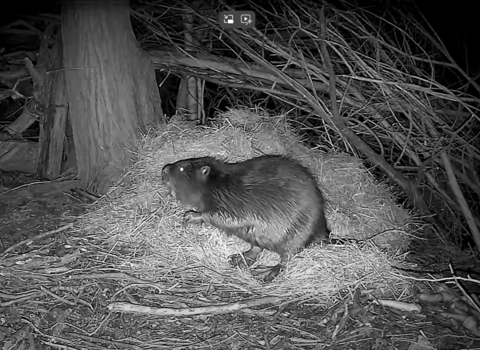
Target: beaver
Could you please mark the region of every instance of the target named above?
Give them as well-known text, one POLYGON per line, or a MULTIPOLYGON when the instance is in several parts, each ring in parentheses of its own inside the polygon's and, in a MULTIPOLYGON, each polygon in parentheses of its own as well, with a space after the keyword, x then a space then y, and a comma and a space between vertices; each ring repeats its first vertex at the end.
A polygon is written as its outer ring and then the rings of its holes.
POLYGON ((251 245, 250 249, 242 253, 230 256, 229 261, 232 266, 250 267, 264 249, 277 253, 280 257, 280 263, 274 266, 260 266, 250 272, 266 282, 272 281, 286 266, 291 257, 310 244, 325 241, 330 242, 330 233, 324 211, 325 201, 316 181, 309 169, 290 157, 279 155, 264 155, 235 163, 230 163, 211 157, 189 158, 165 165, 162 170, 162 181, 181 204, 189 209, 184 215, 183 225, 194 223, 200 224, 205 222, 221 230, 228 235, 239 237, 251 245))

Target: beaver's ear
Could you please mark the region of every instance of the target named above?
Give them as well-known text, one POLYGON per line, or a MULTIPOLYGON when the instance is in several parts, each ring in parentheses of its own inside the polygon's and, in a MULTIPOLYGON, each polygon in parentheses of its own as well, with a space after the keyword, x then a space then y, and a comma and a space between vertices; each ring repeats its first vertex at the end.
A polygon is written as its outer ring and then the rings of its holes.
POLYGON ((207 177, 209 174, 211 169, 210 166, 204 166, 201 168, 201 172, 204 177, 207 177))

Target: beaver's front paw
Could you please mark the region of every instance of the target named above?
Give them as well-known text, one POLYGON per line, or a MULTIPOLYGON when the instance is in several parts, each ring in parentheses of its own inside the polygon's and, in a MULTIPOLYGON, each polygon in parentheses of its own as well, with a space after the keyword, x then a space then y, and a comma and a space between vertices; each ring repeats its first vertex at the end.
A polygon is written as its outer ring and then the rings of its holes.
POLYGON ((182 227, 186 227, 187 225, 191 223, 196 224, 202 224, 203 222, 203 218, 202 214, 194 211, 192 211, 191 210, 184 213, 184 215, 182 225, 182 227))

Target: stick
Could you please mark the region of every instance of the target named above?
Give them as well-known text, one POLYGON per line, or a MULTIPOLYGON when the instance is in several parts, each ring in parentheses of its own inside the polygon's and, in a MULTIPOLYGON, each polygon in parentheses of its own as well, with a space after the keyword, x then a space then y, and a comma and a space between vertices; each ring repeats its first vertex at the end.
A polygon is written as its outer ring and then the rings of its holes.
POLYGON ((122 348, 141 350, 142 348, 138 346, 131 344, 124 343, 119 341, 103 339, 103 338, 92 337, 74 332, 71 332, 67 334, 73 336, 71 337, 76 337, 81 339, 84 340, 95 343, 99 343, 107 345, 115 345, 122 348))
MULTIPOLYGON (((471 296, 465 290, 461 284, 460 284, 458 279, 454 280, 454 281, 456 285, 465 297, 471 302, 471 306, 475 308, 478 312, 480 312, 480 308, 479 306, 471 296)), ((451 263, 449 263, 449 269, 453 276, 457 277, 459 276, 456 276, 455 272, 451 263)))
POLYGON ((476 224, 475 225, 475 220, 463 193, 459 185, 452 167, 449 157, 445 151, 442 151, 441 156, 447 174, 448 180, 449 185, 452 190, 463 213, 468 226, 470 230, 477 247, 477 250, 480 251, 480 231, 476 224))
POLYGON ((419 278, 411 276, 405 275, 401 275, 393 273, 391 273, 391 275, 407 279, 411 279, 417 281, 436 282, 457 281, 466 281, 474 283, 480 284, 480 281, 472 278, 468 276, 468 278, 463 277, 459 276, 452 277, 436 278, 419 278))
POLYGON ((211 314, 222 314, 234 312, 246 308, 267 304, 275 304, 280 303, 283 299, 276 297, 266 297, 258 299, 247 300, 231 304, 224 304, 206 307, 188 308, 177 309, 171 308, 158 308, 132 304, 124 302, 115 302, 108 305, 107 309, 111 311, 154 315, 159 316, 187 316, 211 314))
POLYGON ((85 274, 71 275, 69 278, 73 280, 80 279, 80 280, 87 279, 121 279, 130 281, 142 285, 146 284, 155 286, 157 288, 164 288, 158 283, 154 283, 137 278, 129 275, 129 274, 121 272, 116 272, 112 273, 99 273, 85 274))
POLYGON ((32 243, 33 241, 41 239, 53 234, 63 231, 69 228, 73 227, 73 223, 70 223, 66 225, 59 228, 55 230, 49 231, 33 237, 24 240, 8 248, 3 252, 3 256, 0 259, 1 261, 6 255, 6 254, 14 250, 20 246, 26 244, 32 243))

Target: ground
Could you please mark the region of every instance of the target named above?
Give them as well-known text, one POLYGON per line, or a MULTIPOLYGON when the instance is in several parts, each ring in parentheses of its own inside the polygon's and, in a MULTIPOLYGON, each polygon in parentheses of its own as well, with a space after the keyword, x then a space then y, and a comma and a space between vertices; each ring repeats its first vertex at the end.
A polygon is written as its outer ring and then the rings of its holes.
MULTIPOLYGON (((97 258, 91 249, 81 262, 75 261, 65 263, 68 269, 57 262, 65 256, 65 244, 78 241, 71 238, 82 233, 65 231, 23 244, 8 254, 0 253, 0 343, 3 349, 207 349, 353 349, 357 350, 370 349, 480 349, 480 340, 468 335, 462 327, 455 327, 437 316, 441 306, 426 306, 421 315, 409 314, 378 306, 360 297, 354 316, 344 318, 346 305, 352 307, 351 298, 346 295, 342 301, 323 310, 314 299, 300 303, 295 301, 279 306, 268 305, 233 313, 187 317, 166 317, 125 313, 109 313, 106 306, 114 295, 127 284, 120 278, 105 278, 84 261, 97 258), (42 268, 19 269, 20 263, 41 258, 42 268), (91 277, 76 281, 71 277, 77 272, 91 277), (52 266, 50 270, 44 266, 47 257, 52 259, 52 266), (15 264, 5 264, 12 258, 17 259, 15 264), (426 346, 414 345, 423 341, 426 346)), ((0 252, 21 241, 75 222, 76 216, 90 209, 88 205, 71 192, 0 203, 0 252)), ((133 286, 128 291, 130 302, 168 308, 178 308, 207 306, 252 297, 248 295, 229 295, 224 292, 217 294, 215 290, 190 291, 186 288, 172 292, 149 287, 133 286)), ((422 254, 422 244, 417 244, 412 259, 416 256, 425 264, 434 265, 432 254, 422 254)), ((115 262, 106 258, 103 273, 116 273, 115 262)))

